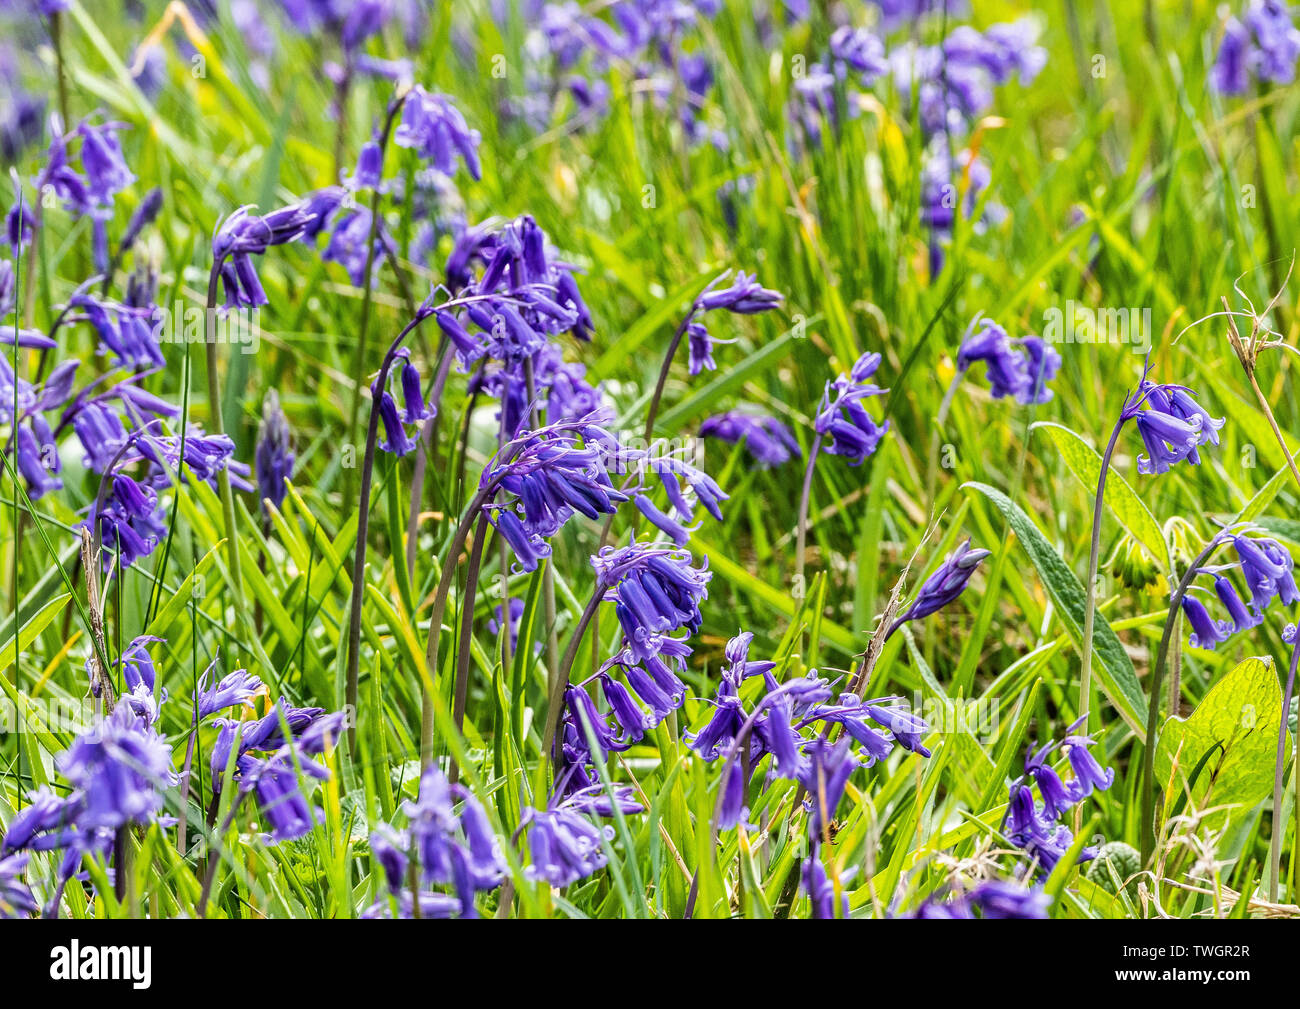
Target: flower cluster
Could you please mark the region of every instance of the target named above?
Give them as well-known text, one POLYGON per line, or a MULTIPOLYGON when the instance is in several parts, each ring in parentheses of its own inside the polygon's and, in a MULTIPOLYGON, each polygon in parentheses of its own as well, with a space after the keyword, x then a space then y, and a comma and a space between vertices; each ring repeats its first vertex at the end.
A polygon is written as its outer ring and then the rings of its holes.
POLYGON ((399 917, 476 918, 475 894, 497 888, 505 877, 506 868, 501 848, 481 804, 465 786, 451 784, 438 768, 430 766, 421 775, 417 797, 401 804, 408 826, 401 831, 383 823, 370 834, 371 856, 382 871, 390 894, 363 912, 365 918, 399 917), (434 885, 454 887, 455 897, 426 889, 434 885))
POLYGON ((1224 426, 1225 420, 1213 418, 1194 398, 1191 391, 1182 386, 1157 384, 1143 378, 1137 393, 1126 402, 1120 418, 1135 420, 1147 454, 1138 457, 1139 472, 1145 474, 1164 474, 1175 464, 1185 460, 1193 465, 1200 465, 1198 447, 1209 444, 1219 445, 1218 430, 1224 426))
POLYGON ((699 430, 701 437, 713 438, 732 444, 743 444, 750 455, 761 468, 778 467, 802 454, 798 444, 788 426, 773 416, 734 410, 706 418, 701 424, 699 430))
POLYGON ((823 451, 848 458, 853 465, 859 465, 875 452, 878 444, 890 427, 889 420, 877 424, 863 405, 863 401, 886 392, 870 381, 881 362, 880 353, 866 353, 855 362, 849 372, 827 382, 815 421, 815 431, 827 441, 823 451))
MULTIPOLYGON (((1074 839, 1071 830, 1060 821, 1064 813, 1093 793, 1107 790, 1114 781, 1114 770, 1103 768, 1088 748, 1094 744, 1091 737, 1074 733, 1081 723, 1081 718, 1062 740, 1052 742, 1035 751, 1032 747, 1026 753, 1024 772, 1037 788, 1040 802, 1036 802, 1033 790, 1023 776, 1011 783, 1008 811, 1003 826, 1004 833, 1029 859, 1026 877, 1051 871, 1072 845, 1074 839), (1059 749, 1066 755, 1074 776, 1067 784, 1048 761, 1059 749)), ((1084 848, 1077 859, 1081 863, 1095 857, 1094 849, 1084 848)))
MULTIPOLYGON (((79 870, 84 856, 107 858, 119 828, 130 825, 171 824, 164 811, 178 800, 173 790, 182 779, 173 771, 174 751, 156 726, 167 695, 160 683, 150 649, 160 639, 142 636, 131 641, 115 664, 122 695, 113 700, 106 676, 98 674, 98 658, 88 660, 92 693, 106 712, 56 760, 56 767, 68 785, 59 793, 47 786, 30 793, 28 803, 10 822, 0 842, 0 866, 21 867, 26 860, 11 857, 18 852, 60 852, 57 886, 49 911, 56 909, 63 889, 79 870)), ((321 709, 292 709, 283 704, 263 719, 241 722, 211 716, 232 708, 251 706, 253 697, 265 690, 259 679, 240 669, 209 683, 210 669, 200 680, 193 700, 194 724, 218 727, 218 739, 212 758, 214 792, 218 790, 228 761, 233 765, 242 790, 255 792, 270 828, 269 842, 300 837, 318 821, 307 808, 298 783, 298 769, 313 777, 328 777, 326 769, 306 758, 321 753, 329 739, 338 737, 343 715, 322 717, 321 709), (267 760, 252 756, 257 751, 273 753, 267 760)), ((0 909, 4 906, 5 885, 0 884, 0 909)))
POLYGON ((1232 95, 1246 94, 1250 89, 1252 79, 1275 84, 1289 84, 1294 81, 1296 63, 1300 55, 1300 31, 1295 26, 1291 7, 1280 0, 1249 0, 1242 17, 1230 16, 1209 78, 1220 93, 1232 95))
POLYGON ((977 361, 984 362, 992 396, 996 399, 1011 396, 1024 405, 1046 403, 1052 399, 1054 393, 1046 386, 1056 375, 1061 363, 1060 354, 1039 337, 1033 335, 1012 341, 1003 328, 987 318, 977 318, 971 325, 960 346, 957 358, 957 370, 963 374, 977 361))
POLYGON ((1249 609, 1227 575, 1229 567, 1219 566, 1203 569, 1214 575, 1214 594, 1227 612, 1229 620, 1214 619, 1202 601, 1189 590, 1182 598, 1181 607, 1190 627, 1189 643, 1192 647, 1212 650, 1233 634, 1256 627, 1263 622, 1265 611, 1276 598, 1284 608, 1300 601, 1300 593, 1293 574, 1294 560, 1288 550, 1276 539, 1238 534, 1229 537, 1238 561, 1237 566, 1249 592, 1249 609))

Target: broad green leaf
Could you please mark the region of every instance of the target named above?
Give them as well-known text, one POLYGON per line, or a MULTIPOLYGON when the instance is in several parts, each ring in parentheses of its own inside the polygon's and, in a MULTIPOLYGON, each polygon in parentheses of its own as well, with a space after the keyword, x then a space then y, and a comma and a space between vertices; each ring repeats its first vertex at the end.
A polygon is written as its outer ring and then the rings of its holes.
MULTIPOLYGON (((1029 517, 999 490, 977 482, 964 484, 985 495, 1005 516, 1038 572, 1068 634, 1077 646, 1081 644, 1086 595, 1083 585, 1029 517)), ((1144 739, 1147 704, 1131 661, 1104 615, 1097 613, 1094 626, 1093 643, 1098 683, 1103 692, 1139 739, 1144 739)))
MULTIPOLYGON (((1160 525, 1142 500, 1119 472, 1112 467, 1107 476, 1104 499, 1118 521, 1149 553, 1153 560, 1165 565, 1167 570, 1173 567, 1160 525)), ((1071 472, 1088 492, 1094 496, 1101 471, 1101 458, 1095 449, 1069 428, 1050 422, 1040 422, 1033 425, 1032 430, 1044 430, 1049 436, 1071 472)))
MULTIPOLYGON (((1192 801, 1197 808, 1232 806, 1245 813, 1272 794, 1282 697, 1272 660, 1257 657, 1244 660, 1219 680, 1187 719, 1169 717, 1162 727, 1154 758, 1157 777, 1174 795, 1189 787, 1192 801), (1210 751, 1216 751, 1192 782, 1192 772, 1210 751), (1179 773, 1173 775, 1176 756, 1179 773)), ((1230 814, 1226 811, 1214 818, 1220 822, 1230 814)))

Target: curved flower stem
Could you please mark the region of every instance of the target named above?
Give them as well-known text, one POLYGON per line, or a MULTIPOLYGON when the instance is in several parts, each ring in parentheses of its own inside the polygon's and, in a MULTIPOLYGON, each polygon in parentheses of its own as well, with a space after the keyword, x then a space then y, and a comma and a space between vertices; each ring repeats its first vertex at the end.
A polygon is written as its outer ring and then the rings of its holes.
MULTIPOLYGON (((553 558, 547 558, 542 576, 544 619, 547 627, 546 650, 548 670, 551 678, 548 682, 552 688, 560 675, 557 618, 557 611, 553 558)), ((524 372, 528 402, 534 413, 533 422, 540 426, 546 423, 546 419, 536 399, 537 395, 533 363, 530 358, 524 361, 524 372)), ((507 628, 506 640, 509 640, 509 611, 503 608, 503 619, 507 628)))
POLYGON ((1183 576, 1171 594, 1170 603, 1149 685, 1148 712, 1142 767, 1141 862, 1147 866, 1154 850, 1154 754, 1159 718, 1162 685, 1170 645, 1183 598, 1199 570, 1222 542, 1222 530, 1210 542, 1187 568, 1183 576))
MULTIPOLYGON (((1091 695, 1093 636, 1096 607, 1096 591, 1105 485, 1111 460, 1126 418, 1122 414, 1114 428, 1101 460, 1101 466, 1095 498, 1086 589, 1079 698, 1077 710, 1079 717, 1085 719, 1083 726, 1086 734, 1091 695)), ((1158 696, 1155 703, 1158 707, 1158 696)))
MULTIPOLYGON (((358 701, 359 653, 370 502, 380 412, 372 406, 368 422, 366 442, 363 459, 351 591, 345 695, 345 702, 355 714, 358 701)), ((398 350, 407 337, 429 315, 417 314, 401 331, 388 348, 376 379, 375 388, 383 390, 398 350)), ((349 729, 349 750, 355 757, 356 749, 355 716, 349 729)))
MULTIPOLYGON (((217 366, 217 346, 214 333, 210 331, 215 315, 218 286, 223 260, 219 258, 214 261, 210 274, 204 321, 206 362, 209 405, 209 428, 212 434, 222 435, 224 431, 221 409, 221 389, 217 366)), ((242 577, 239 556, 239 543, 235 529, 236 521, 233 495, 227 464, 218 471, 218 485, 223 511, 230 579, 234 597, 234 610, 237 621, 242 628, 245 622, 242 577)), ((179 463, 182 467, 184 462, 182 458, 179 463)))
POLYGON ((803 479, 797 529, 795 558, 796 566, 795 583, 801 598, 806 589, 803 583, 805 564, 805 556, 811 488, 816 462, 824 437, 819 433, 815 438, 810 448, 808 462, 803 479))
MULTIPOLYGON (((487 512, 481 509, 479 516, 467 568, 466 582, 461 601, 461 627, 458 642, 457 664, 453 700, 453 721, 458 732, 462 729, 467 702, 468 684, 472 649, 470 644, 473 631, 475 598, 488 526, 487 512)), ((460 775, 459 765, 453 757, 447 778, 453 786, 458 783, 460 775)))
MULTIPOLYGON (((1288 714, 1296 680, 1297 667, 1300 662, 1300 632, 1294 645, 1281 711, 1277 750, 1273 796, 1273 823, 1270 842, 1269 902, 1274 903, 1278 901, 1280 878, 1281 845, 1286 826, 1282 821, 1282 799, 1288 714)), ((1300 844, 1300 839, 1295 843, 1300 844)))
POLYGON ((441 412, 441 401, 453 358, 448 338, 444 336, 439 347, 439 363, 429 399, 430 405, 434 412, 434 417, 426 423, 420 437, 420 447, 416 460, 411 484, 406 541, 406 557, 408 576, 413 582, 417 554, 419 517, 423 494, 425 476, 429 462, 437 448, 437 437, 441 412))
POLYGON ((644 433, 644 439, 648 443, 652 437, 661 399, 672 364, 683 337, 689 325, 698 312, 698 302, 694 302, 678 326, 674 334, 662 363, 655 389, 649 406, 644 433))
POLYGON ((473 523, 474 516, 478 515, 497 488, 498 480, 492 480, 480 489, 470 504, 460 522, 447 554, 440 580, 432 605, 426 651, 426 675, 422 679, 422 698, 420 756, 422 768, 427 768, 433 761, 434 712, 432 702, 432 691, 437 677, 441 629, 450 590, 458 565, 458 558, 466 543, 473 523))
POLYGON ((587 627, 594 617, 603 598, 606 587, 598 578, 595 589, 571 635, 568 645, 559 666, 559 673, 550 686, 545 726, 542 738, 541 755, 542 767, 549 759, 556 733, 565 690, 568 686, 572 668, 587 627))
MULTIPOLYGON (((376 187, 372 192, 370 210, 371 218, 367 244, 361 312, 356 349, 351 372, 355 383, 351 402, 345 444, 354 444, 360 407, 363 383, 362 379, 373 295, 375 245, 378 239, 380 190, 376 187)), ((408 91, 397 94, 389 106, 379 141, 381 163, 386 151, 395 118, 405 101, 408 91)), ((343 499, 345 507, 351 496, 351 470, 344 470, 343 499)), ((336 159, 341 158, 341 124, 340 136, 337 142, 336 159)))

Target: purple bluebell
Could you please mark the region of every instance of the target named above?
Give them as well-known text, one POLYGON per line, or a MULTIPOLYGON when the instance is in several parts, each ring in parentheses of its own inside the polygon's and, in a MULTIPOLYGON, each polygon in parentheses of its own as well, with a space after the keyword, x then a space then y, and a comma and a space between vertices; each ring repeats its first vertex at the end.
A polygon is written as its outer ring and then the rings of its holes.
POLYGON ((1076 803, 1090 795, 1095 791, 1107 791, 1114 782, 1115 772, 1110 768, 1103 768, 1089 748, 1095 743, 1090 736, 1076 734, 1072 732, 1062 740, 1060 746, 1067 756, 1075 776, 1069 784, 1070 797, 1076 803))
MULTIPOLYGON (((719 799, 714 824, 717 830, 727 830, 738 826, 744 822, 748 816, 747 793, 748 778, 743 765, 739 760, 732 760, 723 768, 722 781, 719 787, 719 799)), ((745 823, 746 829, 752 829, 752 825, 745 823)))
POLYGON ((373 217, 368 207, 358 207, 343 214, 334 225, 328 242, 321 255, 324 261, 337 263, 345 269, 353 286, 364 285, 367 261, 375 271, 384 257, 385 243, 378 233, 372 245, 370 239, 373 217))
POLYGON ((801 455, 799 446, 789 428, 775 417, 736 411, 710 416, 700 424, 699 434, 703 437, 712 437, 731 444, 742 443, 761 469, 779 466, 801 455))
POLYGON ((836 703, 814 705, 807 711, 799 725, 808 725, 815 721, 842 725, 849 736, 862 746, 865 753, 862 766, 870 766, 876 761, 887 757, 896 741, 910 751, 928 757, 931 753, 922 743, 923 736, 930 730, 927 724, 904 706, 897 704, 898 698, 890 697, 863 702, 855 693, 847 692, 840 695, 836 703))
POLYGON ((99 212, 111 210, 114 195, 132 184, 136 178, 126 165, 116 134, 125 128, 125 124, 111 122, 95 125, 87 120, 80 123, 75 132, 82 139, 81 156, 82 166, 86 176, 89 196, 99 212))
POLYGON ((326 780, 330 771, 314 761, 280 751, 267 758, 245 755, 238 760, 240 787, 254 795, 263 818, 263 839, 272 844, 299 839, 312 831, 323 819, 323 812, 312 805, 301 787, 307 779, 326 780))
POLYGON ((427 883, 454 886, 461 903, 461 917, 475 917, 474 896, 476 892, 494 889, 504 880, 505 866, 498 843, 476 798, 462 786, 452 786, 436 767, 429 767, 422 774, 417 798, 403 803, 415 859, 418 863, 421 878, 427 883), (455 814, 454 803, 458 798, 463 802, 461 814, 455 814))
POLYGON ((219 711, 238 706, 253 708, 252 699, 266 689, 259 677, 241 669, 235 670, 209 685, 208 679, 212 666, 201 676, 195 701, 198 718, 202 720, 219 711))
POLYGON ((1262 537, 1254 538, 1239 535, 1232 538, 1235 551, 1240 561, 1243 575, 1251 594, 1251 609, 1259 616, 1275 597, 1286 607, 1300 600, 1300 594, 1293 576, 1294 561, 1288 550, 1275 540, 1262 537))
POLYGON ((740 314, 758 314, 775 308, 781 304, 783 297, 779 292, 763 288, 752 275, 739 271, 730 285, 724 288, 711 286, 696 301, 698 308, 703 311, 721 309, 740 314))
POLYGON ((520 827, 527 826, 531 863, 525 871, 529 879, 542 880, 557 888, 565 887, 598 871, 606 865, 608 860, 602 845, 612 840, 615 832, 611 826, 598 827, 574 809, 566 800, 543 811, 526 806, 520 827))
POLYGON ((980 318, 964 339, 958 353, 957 368, 964 373, 975 361, 984 361, 993 398, 1013 397, 1022 404, 1046 402, 1052 398, 1052 392, 1045 386, 1055 375, 1060 365, 1060 355, 1039 337, 1027 337, 1017 341, 1010 340, 1003 328, 987 318, 980 318))
POLYGON ((605 598, 613 603, 630 652, 642 661, 660 653, 664 640, 679 630, 697 631, 703 622, 698 603, 707 597, 707 585, 711 577, 706 565, 692 567, 690 554, 684 550, 638 543, 634 540, 627 547, 605 547, 593 560, 599 583, 607 587, 605 598))
POLYGON ((1300 54, 1300 30, 1296 29, 1291 8, 1280 0, 1250 0, 1240 18, 1230 17, 1225 26, 1225 31, 1210 76, 1215 88, 1222 93, 1234 95, 1244 94, 1250 89, 1251 77, 1273 84, 1290 84, 1295 78, 1295 67, 1300 54))
POLYGON ((627 743, 639 742, 645 735, 646 731, 654 727, 655 721, 645 713, 626 687, 606 673, 602 673, 599 678, 603 695, 620 730, 620 742, 627 743))
POLYGON ((30 855, 24 852, 0 858, 0 920, 31 917, 38 912, 39 908, 31 891, 25 882, 24 877, 30 855))
POLYGON ((162 811, 163 791, 177 780, 171 770, 171 751, 155 730, 141 722, 129 705, 121 704, 97 724, 91 732, 77 738, 56 762, 62 775, 85 796, 85 802, 77 821, 81 830, 97 828, 115 829, 129 823, 148 824, 162 811))
POLYGON ((811 905, 811 915, 814 920, 826 920, 849 917, 849 899, 840 879, 838 915, 836 909, 836 887, 829 878, 821 857, 819 843, 814 843, 801 868, 801 890, 809 898, 811 905))
POLYGON ((825 737, 816 737, 803 748, 807 759, 797 779, 809 794, 803 805, 809 810, 809 837, 820 838, 826 834, 853 771, 861 765, 851 749, 852 740, 846 737, 832 744, 825 737))
POLYGON ((921 919, 1022 919, 1039 920, 1047 918, 1050 897, 1039 889, 1028 889, 1015 883, 998 880, 985 880, 968 891, 946 896, 936 895, 927 898, 909 917, 921 919))
POLYGON ((886 392, 869 380, 881 364, 881 354, 867 352, 857 360, 848 373, 839 375, 833 382, 827 382, 815 421, 815 431, 827 440, 823 451, 848 458, 855 465, 859 465, 875 452, 878 444, 890 427, 888 419, 878 425, 864 407, 863 400, 886 392))
POLYGON ((888 633, 892 634, 905 622, 922 618, 935 612, 957 599, 962 593, 981 561, 990 555, 990 551, 972 547, 969 537, 948 555, 934 572, 923 583, 915 598, 891 626, 888 633))
POLYGON ((1234 634, 1257 626, 1263 621, 1262 615, 1251 612, 1241 598, 1232 582, 1222 575, 1216 575, 1214 585, 1216 595, 1227 610, 1232 622, 1232 627, 1234 634))
POLYGON ((292 478, 296 458, 293 448, 291 431, 275 390, 271 389, 266 393, 254 456, 254 465, 259 497, 278 510, 281 506, 286 494, 286 481, 292 478))
POLYGON ((401 121, 394 133, 394 142, 399 146, 413 149, 434 168, 446 175, 453 175, 455 171, 454 157, 459 155, 470 175, 478 179, 481 173, 477 151, 480 139, 477 131, 471 130, 462 115, 445 95, 431 93, 417 85, 408 96, 403 107, 401 121))

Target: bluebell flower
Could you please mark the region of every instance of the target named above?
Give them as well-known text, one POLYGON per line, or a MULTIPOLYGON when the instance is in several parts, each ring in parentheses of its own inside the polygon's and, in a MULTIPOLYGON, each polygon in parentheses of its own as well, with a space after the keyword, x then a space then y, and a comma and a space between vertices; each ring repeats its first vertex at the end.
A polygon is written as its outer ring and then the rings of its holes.
POLYGON ((1053 395, 1045 386, 1054 377, 1060 365, 1060 355, 1039 337, 1027 337, 1017 341, 1010 340, 1003 328, 986 317, 972 324, 972 329, 964 339, 958 352, 957 368, 964 372, 976 361, 984 361, 993 398, 1013 397, 1022 404, 1047 402, 1053 395))
POLYGON ((746 721, 746 713, 738 695, 737 684, 725 676, 719 685, 712 716, 700 732, 686 732, 684 736, 689 746, 704 759, 710 761, 717 759, 731 746, 746 721))
POLYGON ((849 897, 842 884, 846 881, 842 876, 839 898, 839 910, 837 916, 835 894, 836 888, 829 878, 821 858, 820 849, 820 842, 814 842, 808 855, 803 862, 801 870, 801 891, 809 898, 811 905, 811 915, 814 920, 828 920, 849 917, 849 897))
POLYGON ((373 244, 369 243, 373 219, 371 211, 365 207, 357 207, 341 216, 335 224, 329 240, 321 256, 324 261, 337 263, 345 269, 353 286, 364 285, 367 262, 370 262, 372 270, 377 270, 385 255, 385 243, 377 231, 373 244))
POLYGON ((1231 581, 1221 575, 1215 575, 1215 591, 1220 601, 1226 608, 1231 618, 1234 632, 1239 632, 1258 626, 1263 620, 1262 615, 1250 613, 1231 581))
POLYGON ((477 151, 480 139, 478 132, 470 129, 462 115, 445 95, 431 93, 417 85, 408 96, 404 104, 401 121, 394 133, 394 142, 399 146, 413 149, 434 168, 447 176, 455 173, 454 157, 459 154, 469 174, 478 180, 481 174, 477 151))
POLYGON ((265 689, 259 677, 241 669, 235 670, 209 685, 208 678, 211 666, 199 679, 196 700, 197 717, 201 720, 219 711, 238 706, 252 707, 252 699, 265 689))
POLYGON ((763 288, 752 275, 739 271, 730 285, 725 288, 710 287, 697 300, 696 304, 701 311, 709 311, 720 308, 737 314, 757 314, 773 309, 781 304, 783 297, 779 292, 763 288))
POLYGON ((809 810, 809 835, 815 838, 824 836, 842 797, 851 774, 860 764, 851 750, 852 740, 843 738, 833 744, 821 736, 805 744, 804 753, 807 759, 800 771, 798 781, 809 794, 803 805, 809 810))
POLYGON ((990 555, 990 551, 971 547, 971 542, 969 538, 948 555, 937 569, 923 583, 915 598, 890 627, 888 634, 892 634, 905 622, 925 617, 948 605, 960 596, 980 562, 990 555))
POLYGON ((327 780, 329 771, 314 761, 303 758, 295 760, 291 754, 281 751, 265 759, 247 755, 239 759, 238 768, 241 789, 249 791, 255 796, 267 830, 262 834, 267 843, 275 844, 299 839, 312 831, 323 819, 323 812, 312 805, 302 788, 303 779, 327 780))
POLYGON ((870 766, 876 761, 887 757, 896 741, 910 751, 928 757, 931 752, 922 744, 922 738, 930 729, 925 722, 905 707, 894 703, 898 698, 883 698, 864 702, 853 692, 842 693, 835 704, 818 704, 808 709, 800 725, 806 725, 816 721, 842 725, 849 736, 862 746, 866 755, 863 766, 870 766), (875 722, 874 727, 867 722, 875 722))
POLYGON ((868 415, 862 400, 887 392, 869 381, 879 366, 882 357, 877 353, 866 353, 858 359, 847 374, 842 374, 832 382, 827 382, 815 421, 815 431, 827 440, 824 450, 830 454, 845 456, 856 466, 873 454, 890 425, 888 420, 878 424, 868 415))
POLYGON ((543 811, 526 806, 520 827, 527 826, 531 863, 524 872, 531 879, 542 880, 554 887, 562 888, 593 874, 608 863, 601 843, 613 840, 615 831, 611 826, 597 827, 565 801, 543 811))
POLYGON ((409 860, 406 852, 410 844, 409 835, 405 832, 396 830, 388 824, 380 823, 371 833, 369 837, 370 850, 372 857, 382 870, 389 889, 395 893, 400 892, 406 883, 406 872, 409 860))
POLYGON ((801 455, 799 446, 789 428, 775 417, 736 411, 710 416, 701 423, 699 431, 701 437, 711 437, 733 444, 742 443, 761 469, 779 466, 801 455))
POLYGON ((1227 621, 1216 620, 1211 617, 1203 603, 1192 594, 1188 593, 1182 597, 1181 608, 1191 627, 1189 642, 1192 647, 1213 650, 1219 642, 1227 640, 1232 632, 1232 624, 1227 621))
POLYGON ((1229 17, 1210 76, 1215 88, 1223 94, 1238 95, 1246 93, 1250 88, 1252 77, 1268 83, 1287 84, 1294 80, 1296 60, 1300 55, 1300 32, 1295 27, 1290 7, 1279 0, 1250 0, 1241 18, 1229 17))
POLYGON ((593 561, 600 584, 607 587, 605 598, 613 603, 630 651, 641 661, 659 653, 666 638, 682 628, 694 634, 703 622, 698 603, 707 597, 707 585, 711 575, 706 566, 692 568, 690 554, 682 550, 634 542, 624 547, 605 547, 593 561))
POLYGON ((97 828, 115 829, 129 823, 148 824, 162 811, 164 801, 162 792, 177 781, 171 770, 171 751, 153 728, 142 723, 127 704, 117 706, 88 733, 80 737, 55 761, 62 775, 85 796, 77 823, 81 830, 97 828))
MULTIPOLYGON (((1043 817, 1048 820, 1056 820, 1077 801, 1070 790, 1046 760, 1059 746, 1053 741, 1035 752, 1032 748, 1026 754, 1024 769, 1033 779, 1043 800, 1042 807, 1043 817)), ((1019 814, 1021 821, 1018 829, 1023 831, 1027 817, 1023 805, 1024 795, 1017 792, 1017 797, 1023 802, 1019 814)), ((1032 812, 1032 793, 1030 793, 1029 805, 1032 812)))
MULTIPOLYGON (((747 794, 748 779, 742 763, 737 760, 732 760, 724 767, 719 792, 719 799, 714 824, 717 830, 726 830, 736 827, 746 820, 748 815, 747 794)), ((752 829, 752 825, 745 823, 746 829, 752 829)))
POLYGON ((654 727, 657 722, 643 711, 628 689, 605 672, 599 676, 602 692, 621 733, 620 742, 635 743, 644 738, 646 731, 654 727))
POLYGON ((86 176, 89 195, 100 211, 111 210, 114 195, 132 184, 136 178, 126 165, 116 134, 125 128, 125 124, 112 122, 95 125, 83 120, 75 130, 82 140, 81 159, 86 176))
POLYGON ((1233 545, 1241 564, 1242 572, 1251 594, 1251 609, 1259 616, 1274 598, 1278 597, 1286 607, 1300 600, 1300 592, 1297 588, 1293 575, 1294 561, 1289 552, 1276 541, 1268 538, 1251 538, 1243 536, 1233 536, 1233 545))
POLYGON ((496 888, 504 880, 505 866, 498 843, 481 806, 472 794, 461 786, 452 786, 436 767, 429 767, 422 773, 417 800, 403 803, 415 858, 419 864, 421 877, 427 883, 455 886, 460 902, 460 917, 475 917, 474 894, 496 888), (454 813, 455 800, 463 802, 460 814, 454 813))
POLYGON ((272 389, 266 392, 254 455, 254 465, 259 497, 278 510, 281 506, 286 494, 286 482, 292 478, 296 458, 292 444, 292 434, 286 417, 281 407, 277 393, 272 389))
POLYGON ((0 920, 24 918, 37 914, 39 908, 31 891, 23 879, 30 855, 24 852, 0 858, 0 920))
POLYGON ((998 880, 986 880, 968 891, 945 897, 936 895, 927 898, 909 917, 921 919, 1025 919, 1038 920, 1047 918, 1050 899, 1040 888, 1028 889, 1017 884, 998 880))
POLYGON ((1061 742, 1061 749, 1065 750, 1075 777, 1069 784, 1070 796, 1076 803, 1096 791, 1107 791, 1113 783, 1115 774, 1112 768, 1103 768, 1088 748, 1095 744, 1090 736, 1069 734, 1061 742))

